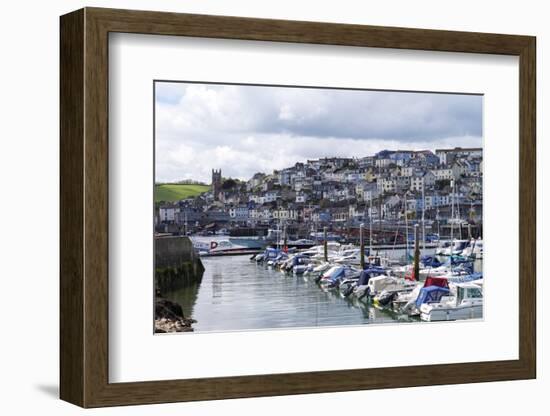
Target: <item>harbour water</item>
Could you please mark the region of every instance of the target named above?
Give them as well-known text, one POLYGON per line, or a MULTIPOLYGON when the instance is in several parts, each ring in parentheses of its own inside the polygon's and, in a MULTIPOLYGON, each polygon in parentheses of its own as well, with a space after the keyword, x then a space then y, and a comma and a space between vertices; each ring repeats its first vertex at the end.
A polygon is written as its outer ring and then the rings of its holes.
POLYGON ((183 288, 166 294, 167 298, 180 304, 186 316, 190 316, 197 321, 193 326, 195 332, 214 331, 247 330, 368 324, 372 322, 389 322, 407 317, 399 317, 388 311, 381 311, 367 306, 360 302, 353 303, 339 296, 337 292, 323 292, 316 283, 298 276, 287 275, 250 261, 248 256, 226 256, 220 257, 203 258, 205 272, 200 286, 183 288))
MULTIPOLYGON (((212 332, 329 326, 358 325, 377 323, 409 322, 418 320, 403 314, 397 314, 387 309, 382 310, 363 302, 342 297, 338 291, 323 291, 313 280, 291 274, 286 274, 250 260, 250 255, 207 257, 201 258, 205 269, 201 284, 166 293, 165 297, 180 304, 186 317, 191 317, 197 321, 193 326, 195 332, 212 332)), ((396 249, 374 252, 390 259, 399 260, 405 258, 405 250, 396 249)), ((422 254, 433 255, 436 249, 422 250, 422 254)), ((481 268, 481 261, 476 261, 474 267, 478 272, 481 268)))

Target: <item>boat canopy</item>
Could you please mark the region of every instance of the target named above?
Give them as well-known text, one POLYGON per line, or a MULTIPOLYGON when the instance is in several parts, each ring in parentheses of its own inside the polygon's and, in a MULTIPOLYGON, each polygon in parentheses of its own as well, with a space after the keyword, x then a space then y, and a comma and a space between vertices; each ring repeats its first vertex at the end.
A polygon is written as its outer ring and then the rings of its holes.
POLYGON ((457 284, 458 283, 462 283, 469 282, 481 279, 483 278, 483 274, 481 273, 472 273, 470 274, 458 276, 452 276, 448 278, 449 282, 457 284))
POLYGON ((446 263, 452 265, 456 265, 460 264, 467 263, 471 262, 471 259, 458 255, 451 255, 446 263))
POLYGON ((448 279, 444 277, 436 277, 428 276, 425 281, 424 283, 424 287, 435 286, 439 287, 448 288, 448 279))
POLYGON ((432 303, 439 302, 443 296, 447 296, 450 292, 448 288, 436 286, 428 286, 421 289, 416 301, 416 307, 419 308, 424 303, 432 303))
POLYGON ((282 253, 282 250, 274 248, 266 248, 265 252, 264 253, 265 258, 270 259, 274 259, 282 253))
POLYGON ((296 266, 302 264, 308 264, 310 260, 309 257, 308 257, 304 255, 296 255, 292 258, 291 262, 292 266, 296 266))
POLYGON ((325 275, 326 279, 332 282, 335 282, 344 277, 345 277, 345 267, 343 266, 336 266, 329 270, 325 275))
POLYGON ((376 276, 382 274, 386 273, 385 272, 384 268, 380 267, 368 267, 362 271, 359 277, 357 284, 359 286, 367 285, 371 277, 376 276))
POLYGON ((434 268, 439 267, 444 263, 442 263, 434 256, 424 255, 426 256, 422 256, 420 260, 424 267, 429 267, 434 268))

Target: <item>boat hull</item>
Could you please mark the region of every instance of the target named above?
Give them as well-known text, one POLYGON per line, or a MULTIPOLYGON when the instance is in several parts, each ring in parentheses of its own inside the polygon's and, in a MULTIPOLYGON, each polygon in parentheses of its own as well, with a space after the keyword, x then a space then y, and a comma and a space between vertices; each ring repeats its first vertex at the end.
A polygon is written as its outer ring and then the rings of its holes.
POLYGON ((421 320, 429 322, 440 321, 450 321, 468 319, 481 319, 483 315, 483 305, 470 305, 465 307, 433 308, 428 311, 422 311, 420 315, 421 320))

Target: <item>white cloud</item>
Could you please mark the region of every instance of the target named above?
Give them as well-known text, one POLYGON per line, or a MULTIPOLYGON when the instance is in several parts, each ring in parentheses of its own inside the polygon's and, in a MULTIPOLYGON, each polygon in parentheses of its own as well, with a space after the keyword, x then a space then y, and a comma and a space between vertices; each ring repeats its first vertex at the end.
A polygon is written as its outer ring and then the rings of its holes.
POLYGON ((436 147, 481 146, 481 97, 438 94, 397 93, 362 91, 215 85, 199 84, 162 83, 157 85, 156 122, 156 181, 191 179, 209 182, 212 168, 221 168, 224 175, 247 179, 257 171, 269 172, 292 165, 298 161, 327 156, 363 157, 385 149, 432 149, 436 147))

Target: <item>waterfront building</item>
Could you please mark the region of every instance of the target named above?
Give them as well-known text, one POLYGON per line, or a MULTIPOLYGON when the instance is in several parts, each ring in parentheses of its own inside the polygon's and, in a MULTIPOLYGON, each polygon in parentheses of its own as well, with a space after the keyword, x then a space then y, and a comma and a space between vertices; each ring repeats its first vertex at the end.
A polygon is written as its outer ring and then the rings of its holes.
POLYGON ((249 209, 247 205, 236 205, 238 206, 233 206, 229 208, 229 217, 230 217, 232 221, 240 222, 244 222, 248 221, 249 217, 249 209))
POLYGON ((179 205, 175 204, 164 204, 166 205, 161 205, 159 208, 159 218, 160 222, 167 223, 173 223, 175 222, 177 213, 179 213, 180 209, 179 205))

